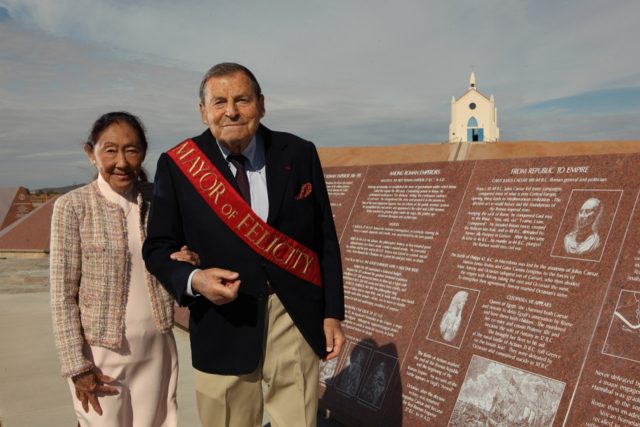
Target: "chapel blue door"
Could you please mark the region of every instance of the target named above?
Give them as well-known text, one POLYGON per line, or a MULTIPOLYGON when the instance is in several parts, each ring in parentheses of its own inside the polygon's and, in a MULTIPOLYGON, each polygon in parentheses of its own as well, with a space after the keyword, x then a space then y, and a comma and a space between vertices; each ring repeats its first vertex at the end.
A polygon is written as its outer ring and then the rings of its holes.
POLYGON ((468 128, 467 135, 467 141, 470 142, 481 142, 484 140, 483 135, 483 128, 468 128))

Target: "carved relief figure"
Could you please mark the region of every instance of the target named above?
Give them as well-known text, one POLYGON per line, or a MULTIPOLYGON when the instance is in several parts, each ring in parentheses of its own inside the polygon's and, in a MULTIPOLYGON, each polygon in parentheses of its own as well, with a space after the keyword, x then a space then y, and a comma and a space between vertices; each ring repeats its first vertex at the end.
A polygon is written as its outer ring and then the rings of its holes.
POLYGON ((483 358, 474 356, 471 362, 452 414, 449 427, 551 427, 553 423, 565 386, 562 382, 483 358))
POLYGON ((378 407, 381 398, 384 392, 387 381, 387 367, 385 361, 380 361, 370 373, 364 386, 362 392, 362 399, 378 407))
POLYGON ((623 324, 622 329, 629 332, 640 331, 640 294, 634 292, 629 294, 633 297, 633 303, 625 305, 619 305, 614 313, 617 318, 621 320, 623 324))
POLYGON ((610 327, 603 351, 604 353, 636 362, 640 362, 640 292, 636 292, 628 290, 622 290, 620 294, 618 303, 615 310, 612 318, 610 327))
POLYGON ((596 249, 600 246, 601 242, 598 232, 598 224, 602 216, 603 211, 603 207, 599 199, 595 198, 590 198, 584 202, 576 216, 576 220, 574 229, 564 237, 564 246, 566 253, 579 255, 590 252, 596 249))
POLYGON ((355 395, 360 383, 365 361, 365 352, 357 348, 350 355, 346 366, 341 375, 339 388, 347 393, 351 395, 355 395))
POLYGON ((468 298, 468 291, 458 291, 453 297, 449 307, 443 316, 440 323, 440 332, 442 337, 445 341, 450 342, 456 337, 462 320, 462 312, 468 298))
POLYGON ((338 358, 335 358, 327 361, 321 360, 320 363, 320 381, 326 384, 331 384, 337 366, 338 358))

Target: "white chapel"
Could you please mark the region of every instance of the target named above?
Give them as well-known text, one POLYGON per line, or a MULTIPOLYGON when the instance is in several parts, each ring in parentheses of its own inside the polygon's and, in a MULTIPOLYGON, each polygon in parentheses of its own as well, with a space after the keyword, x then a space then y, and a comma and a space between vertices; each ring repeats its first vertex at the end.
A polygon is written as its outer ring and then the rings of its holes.
POLYGON ((449 128, 449 143, 467 142, 469 143, 482 142, 497 142, 499 139, 499 129, 497 126, 497 113, 493 94, 488 98, 477 90, 475 74, 471 72, 468 90, 459 98, 452 97, 451 106, 451 122, 449 128))

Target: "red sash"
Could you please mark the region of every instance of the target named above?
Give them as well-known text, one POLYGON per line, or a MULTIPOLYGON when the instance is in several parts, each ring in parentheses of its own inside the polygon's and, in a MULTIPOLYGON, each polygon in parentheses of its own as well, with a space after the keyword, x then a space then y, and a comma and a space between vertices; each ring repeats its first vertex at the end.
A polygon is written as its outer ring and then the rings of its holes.
POLYGON ((255 213, 191 139, 190 138, 167 152, 168 154, 200 195, 222 221, 254 251, 277 266, 294 275, 317 286, 322 286, 321 279, 320 267, 317 255, 311 250, 298 242, 270 226, 259 217, 255 213))

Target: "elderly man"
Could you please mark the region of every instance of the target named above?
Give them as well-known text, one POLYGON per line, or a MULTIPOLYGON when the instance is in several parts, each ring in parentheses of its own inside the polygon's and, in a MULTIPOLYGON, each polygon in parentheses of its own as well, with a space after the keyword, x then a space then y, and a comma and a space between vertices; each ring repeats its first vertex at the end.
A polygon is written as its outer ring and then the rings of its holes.
POLYGON ((222 63, 213 67, 205 74, 200 87, 200 117, 208 129, 198 136, 180 143, 159 158, 155 180, 155 188, 143 252, 147 267, 173 295, 179 303, 190 308, 189 326, 199 414, 204 426, 261 426, 263 407, 268 411, 273 426, 312 426, 316 424, 319 358, 332 359, 338 355, 345 341, 340 322, 344 317, 343 287, 339 247, 321 166, 313 144, 291 134, 271 131, 259 123, 265 112, 264 96, 253 72, 238 64, 222 63), (201 255, 201 269, 191 268, 190 264, 165 260, 184 245, 201 255))
POLYGON ((600 246, 600 238, 598 232, 598 224, 603 212, 603 209, 600 200, 596 198, 590 198, 584 202, 576 216, 575 226, 573 230, 565 236, 564 241, 565 251, 569 254, 574 254, 578 255, 590 252, 596 249, 600 246))

